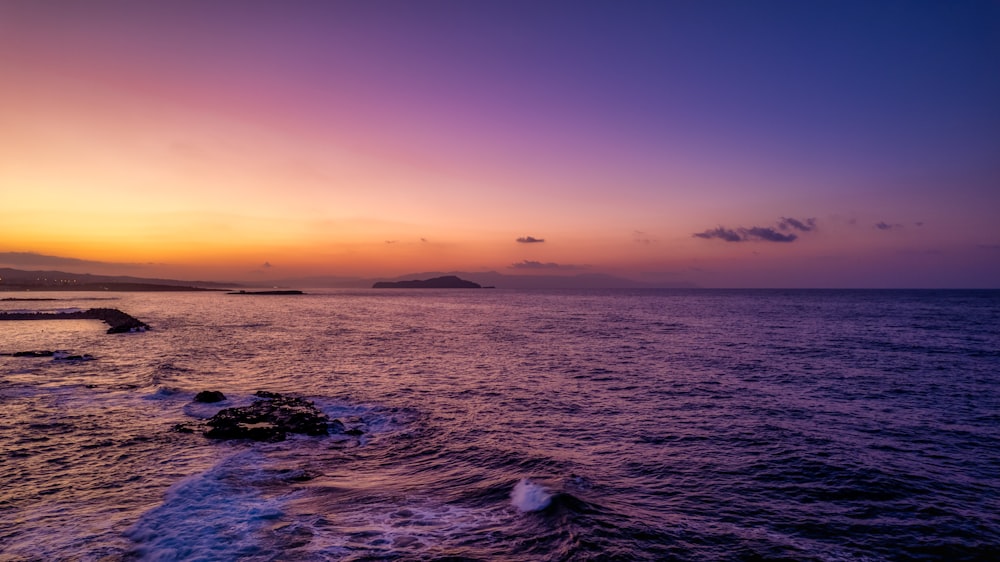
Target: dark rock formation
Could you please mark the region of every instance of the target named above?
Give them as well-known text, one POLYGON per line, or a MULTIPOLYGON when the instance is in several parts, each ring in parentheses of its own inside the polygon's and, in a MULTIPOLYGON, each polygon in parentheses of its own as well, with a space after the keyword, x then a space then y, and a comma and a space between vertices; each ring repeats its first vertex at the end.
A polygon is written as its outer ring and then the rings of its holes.
POLYGON ((91 354, 71 354, 65 351, 37 350, 32 351, 21 351, 8 354, 0 354, 1 355, 9 355, 15 357, 30 357, 34 358, 45 357, 51 357, 55 360, 66 361, 87 361, 96 359, 91 354))
POLYGON ((205 437, 216 439, 249 439, 257 441, 277 442, 286 439, 288 433, 296 433, 316 436, 329 434, 330 421, 327 415, 317 409, 312 402, 299 398, 261 391, 255 394, 261 399, 248 406, 222 409, 203 424, 182 424, 175 426, 174 431, 190 433, 200 428, 205 437))
POLYGON ((37 351, 24 351, 14 352, 11 356, 18 357, 52 357, 55 352, 48 350, 41 350, 37 351))
POLYGON ((426 280, 415 280, 392 282, 376 282, 372 288, 483 288, 477 283, 461 279, 456 276, 443 276, 426 280))
POLYGON ((94 308, 80 313, 82 317, 102 320, 110 326, 107 332, 108 334, 141 331, 149 329, 148 325, 129 315, 117 309, 105 308, 94 308))
POLYGON ((300 290, 275 290, 253 291, 240 290, 236 291, 228 292, 229 295, 300 295, 305 294, 300 290))
POLYGON ((226 398, 221 391, 217 391, 205 390, 197 393, 194 399, 195 402, 206 403, 213 403, 226 400, 226 398))
POLYGON ((107 330, 108 334, 144 331, 150 328, 147 324, 119 310, 110 308, 94 308, 85 311, 61 313, 30 312, 26 313, 0 313, 0 321, 11 320, 49 320, 72 319, 90 319, 101 320, 111 327, 107 330))

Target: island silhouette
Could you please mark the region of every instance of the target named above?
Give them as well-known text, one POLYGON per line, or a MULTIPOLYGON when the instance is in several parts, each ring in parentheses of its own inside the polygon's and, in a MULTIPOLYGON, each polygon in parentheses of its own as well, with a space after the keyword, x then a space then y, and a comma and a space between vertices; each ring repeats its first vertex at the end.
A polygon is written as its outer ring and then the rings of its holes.
POLYGON ((473 288, 483 288, 480 284, 470 281, 464 280, 456 276, 443 276, 424 280, 411 280, 391 282, 387 281, 381 281, 373 284, 373 288, 441 288, 450 289, 473 288))

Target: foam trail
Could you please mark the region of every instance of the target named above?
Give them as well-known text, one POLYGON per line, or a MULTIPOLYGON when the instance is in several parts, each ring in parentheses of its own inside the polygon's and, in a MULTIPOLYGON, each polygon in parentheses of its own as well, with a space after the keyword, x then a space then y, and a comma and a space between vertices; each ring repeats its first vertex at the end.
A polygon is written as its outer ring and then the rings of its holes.
POLYGON ((515 486, 511 493, 511 501, 513 505, 523 512, 527 512, 538 511, 546 508, 550 504, 552 496, 541 486, 532 482, 528 479, 521 479, 515 486))
POLYGON ((134 555, 144 560, 167 562, 186 560, 237 560, 259 554, 262 550, 259 539, 260 532, 282 515, 280 499, 266 499, 251 485, 262 459, 252 452, 231 456, 206 472, 188 477, 171 487, 161 505, 147 512, 124 534, 135 543, 134 555))

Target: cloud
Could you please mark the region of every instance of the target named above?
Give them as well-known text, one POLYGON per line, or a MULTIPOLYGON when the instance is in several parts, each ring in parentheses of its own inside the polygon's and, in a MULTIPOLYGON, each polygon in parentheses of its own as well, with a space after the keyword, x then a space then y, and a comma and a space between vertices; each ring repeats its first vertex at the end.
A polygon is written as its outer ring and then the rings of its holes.
POLYGON ((142 267, 149 264, 106 262, 40 254, 32 252, 0 252, 0 263, 18 266, 51 267, 77 266, 100 267, 142 267))
POLYGON ((267 269, 267 268, 271 268, 273 267, 272 264, 271 265, 269 261, 267 261, 263 263, 261 267, 267 269))
POLYGON ((699 233, 695 233, 691 236, 708 239, 718 238, 728 242, 736 242, 745 241, 741 234, 731 229, 727 229, 720 226, 719 227, 699 233))
POLYGON ((389 244, 390 245, 398 243, 398 240, 385 240, 385 244, 389 244))
POLYGON ((524 260, 524 261, 511 264, 509 268, 513 269, 548 270, 576 270, 585 269, 589 267, 585 265, 561 264, 550 262, 545 263, 536 261, 524 260))
POLYGON ((639 244, 648 245, 654 243, 655 241, 647 236, 647 235, 644 231, 634 230, 632 235, 633 241, 639 244))
POLYGON ((423 243, 427 243, 429 242, 427 238, 420 238, 420 242, 423 243))
POLYGON ((729 242, 760 241, 782 243, 794 242, 799 236, 794 233, 781 233, 778 229, 786 231, 792 229, 804 232, 810 232, 816 230, 816 218, 801 220, 786 217, 782 217, 777 223, 777 228, 760 226, 731 228, 721 226, 701 232, 692 234, 693 237, 708 239, 718 239, 729 242))
POLYGON ((766 227, 752 227, 748 229, 741 228, 740 231, 743 235, 745 240, 756 238, 761 240, 773 242, 784 242, 782 243, 792 242, 799 237, 795 234, 783 234, 778 232, 772 228, 766 227))
POLYGON ((883 221, 880 221, 873 226, 880 230, 889 230, 901 228, 904 226, 901 224, 890 224, 883 221))
POLYGON ((778 223, 778 227, 782 230, 795 229, 804 232, 814 231, 816 227, 816 218, 809 218, 804 221, 802 221, 792 218, 786 217, 782 217, 778 223))
POLYGON ((516 242, 521 243, 542 243, 546 241, 541 238, 536 238, 532 236, 524 236, 516 239, 516 242))

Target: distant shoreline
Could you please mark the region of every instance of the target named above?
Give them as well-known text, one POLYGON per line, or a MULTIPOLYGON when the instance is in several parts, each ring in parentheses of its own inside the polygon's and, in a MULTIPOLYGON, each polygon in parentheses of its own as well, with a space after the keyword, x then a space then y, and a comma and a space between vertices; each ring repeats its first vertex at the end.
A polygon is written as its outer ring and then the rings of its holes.
POLYGON ((190 286, 134 283, 96 283, 92 284, 30 285, 12 285, 0 284, 0 292, 109 292, 113 291, 122 292, 200 292, 204 291, 215 292, 226 291, 230 289, 207 288, 190 286))

